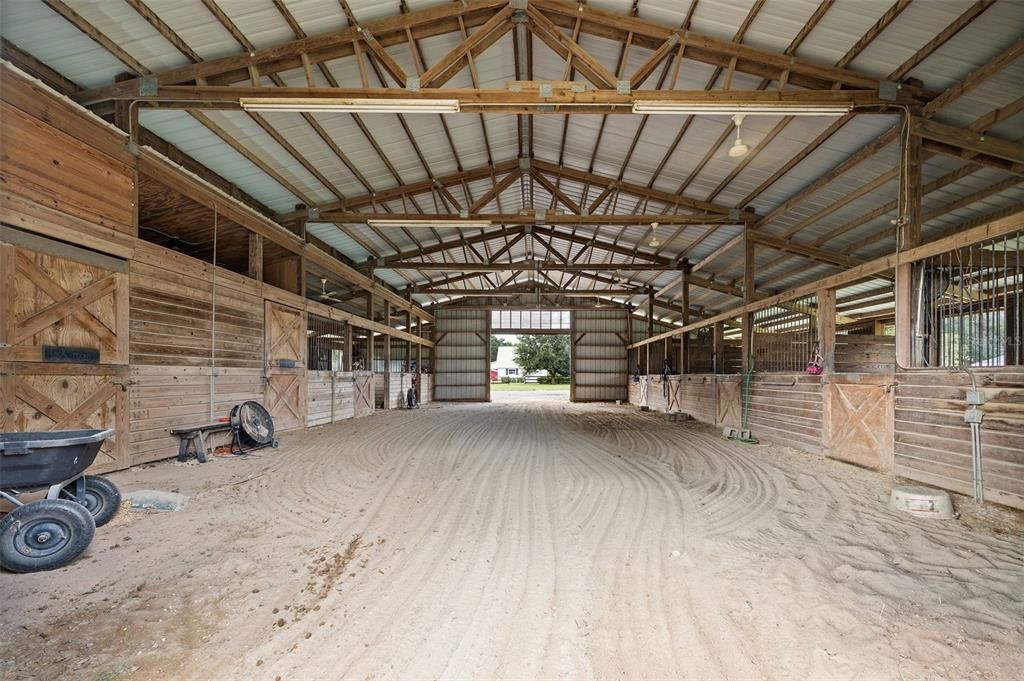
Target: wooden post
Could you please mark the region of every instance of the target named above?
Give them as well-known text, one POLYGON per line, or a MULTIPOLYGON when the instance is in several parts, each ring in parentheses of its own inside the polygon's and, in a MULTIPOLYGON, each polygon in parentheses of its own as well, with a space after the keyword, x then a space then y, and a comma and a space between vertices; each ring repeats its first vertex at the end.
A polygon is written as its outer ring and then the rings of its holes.
MULTIPOLYGON (((386 333, 383 338, 383 378, 385 399, 384 402, 384 409, 390 409, 392 397, 391 392, 391 345, 392 337, 386 333)), ((391 312, 391 305, 389 300, 383 300, 384 316, 384 325, 390 328, 391 312)))
MULTIPOLYGON (((920 366, 923 355, 922 338, 918 338, 915 332, 918 316, 924 311, 914 310, 915 290, 915 270, 919 269, 912 262, 897 265, 895 283, 896 290, 895 303, 896 367, 920 366)), ((907 160, 904 170, 906 190, 906 203, 903 216, 899 216, 902 242, 897 244, 899 252, 921 245, 922 236, 922 137, 911 133, 901 140, 902 156, 907 160)), ((913 128, 919 124, 919 119, 911 116, 909 123, 913 128)))
POLYGON ((828 376, 834 373, 835 361, 836 313, 836 289, 822 289, 816 294, 817 302, 816 328, 820 353, 824 359, 823 375, 828 376))
MULTIPOLYGON (((419 342, 416 346, 416 369, 415 373, 417 404, 419 404, 421 397, 422 359, 422 355, 423 345, 419 342)), ((418 317, 415 319, 416 329, 416 335, 422 339, 422 328, 423 320, 418 317)))
POLYGON ((713 370, 715 374, 722 374, 726 373, 724 342, 724 322, 719 321, 713 324, 713 370))
POLYGON ((258 282, 262 282, 263 278, 263 236, 249 231, 248 236, 248 277, 258 282))
POLYGON ((352 355, 353 345, 353 328, 350 323, 346 323, 344 328, 343 337, 343 362, 342 367, 344 372, 351 372, 353 369, 352 355))
MULTIPOLYGON (((648 287, 647 324, 647 333, 646 338, 651 338, 654 334, 654 310, 655 294, 652 287, 648 287)), ((645 347, 646 353, 646 368, 645 375, 651 375, 650 351, 651 345, 649 342, 645 347)))
MULTIPOLYGON (((366 361, 367 363, 366 370, 373 372, 374 368, 373 359, 374 361, 374 342, 373 329, 367 329, 367 342, 366 361)), ((372 292, 367 292, 366 316, 369 321, 374 322, 374 296, 372 292)))
MULTIPOLYGON (((683 259, 680 264, 681 270, 682 291, 681 322, 684 326, 688 325, 690 320, 689 316, 690 302, 690 286, 689 282, 691 267, 687 259, 683 259)), ((681 376, 690 372, 690 363, 689 332, 686 332, 681 335, 680 342, 680 352, 678 362, 678 372, 681 376)))
MULTIPOLYGON (((754 302, 755 276, 754 243, 750 234, 751 226, 748 220, 744 227, 744 256, 743 285, 744 305, 754 302)), ((742 335, 741 345, 742 359, 742 367, 744 374, 753 369, 753 312, 744 312, 741 317, 742 335)))

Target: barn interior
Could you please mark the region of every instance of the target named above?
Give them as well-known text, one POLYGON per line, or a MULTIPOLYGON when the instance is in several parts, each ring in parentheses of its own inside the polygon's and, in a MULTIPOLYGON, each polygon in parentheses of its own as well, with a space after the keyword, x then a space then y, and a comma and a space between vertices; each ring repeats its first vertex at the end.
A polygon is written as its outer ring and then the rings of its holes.
POLYGON ((0 4, 0 455, 0 551, 24 561, 54 545, 51 525, 25 545, 24 496, 13 481, 20 433, 107 432, 86 474, 114 481, 124 497, 76 558, 36 573, 5 557, 0 578, 0 678, 176 679, 467 678, 1014 678, 1024 663, 1024 74, 1024 6, 1017 0, 14 0, 0 4), (568 336, 568 401, 492 395, 493 335, 568 336), (238 406, 253 403, 273 420, 268 446, 238 454, 238 406), (150 489, 180 498, 177 510, 140 509, 134 500, 150 489))

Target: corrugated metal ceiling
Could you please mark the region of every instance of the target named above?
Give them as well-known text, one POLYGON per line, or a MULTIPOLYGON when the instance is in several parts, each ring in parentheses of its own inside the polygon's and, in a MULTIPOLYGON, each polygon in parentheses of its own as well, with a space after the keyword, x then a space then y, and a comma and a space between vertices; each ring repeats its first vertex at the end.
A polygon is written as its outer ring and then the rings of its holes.
MULTIPOLYGON (((244 113, 209 113, 210 118, 303 194, 320 204, 360 196, 408 183, 514 159, 521 153, 517 116, 505 114, 420 116, 371 115, 317 114, 315 120, 346 157, 341 160, 298 114, 266 114, 266 119, 331 186, 327 187, 244 113)), ((712 142, 732 130, 728 117, 700 117, 689 124, 677 147, 669 149, 687 118, 651 115, 642 126, 639 116, 573 116, 549 115, 522 121, 533 133, 533 151, 538 159, 669 192, 692 198, 736 206, 832 122, 830 118, 796 118, 752 159, 733 159, 726 154, 731 137, 709 155, 712 142)), ((106 85, 127 67, 40 2, 15 2, 0 4, 0 26, 3 36, 84 88, 106 85)), ((184 112, 143 111, 143 124, 274 210, 287 213, 300 199, 184 112)), ((1024 34, 1024 12, 1015 0, 999 0, 909 73, 933 92, 942 91, 991 59, 1024 34)), ((973 4, 973 0, 912 3, 852 61, 851 68, 882 78, 888 75, 973 4)), ((892 127, 898 119, 884 115, 855 117, 783 177, 755 197, 750 205, 763 216, 892 127)), ((68 0, 68 5, 146 67, 155 72, 189 63, 187 58, 124 2, 68 0)), ((886 235, 891 211, 821 242, 823 237, 896 198, 895 182, 888 182, 800 230, 795 239, 834 250, 856 248, 851 254, 869 258, 891 247, 886 235)), ((835 64, 891 6, 891 0, 836 2, 796 51, 798 57, 825 64, 835 64)), ((202 60, 240 53, 239 43, 198 0, 149 0, 148 5, 202 60)), ((356 262, 454 238, 456 230, 376 233, 364 225, 311 225, 314 234, 356 262)), ((890 145, 763 228, 770 234, 783 234, 896 167, 898 147, 890 145)), ((962 127, 1021 96, 1024 60, 1017 60, 938 114, 939 120, 962 127)), ((819 4, 818 0, 766 0, 743 37, 744 44, 784 51, 819 4)), ((260 49, 293 40, 294 34, 270 0, 221 0, 220 7, 250 42, 260 49)), ((752 0, 699 0, 690 29, 730 41, 756 3, 752 0)), ((664 229, 660 255, 699 260, 724 245, 738 232, 736 227, 719 227, 698 242, 704 228, 664 229)), ((1024 190, 1017 184, 927 222, 925 234, 937 234, 1024 200, 1024 190)), ((285 0, 284 4, 307 35, 321 35, 348 25, 342 10, 334 0, 285 0)), ((984 168, 939 188, 923 200, 926 214, 968 198, 1007 179, 1006 172, 984 168)), ((771 251, 757 261, 769 267, 757 277, 783 287, 835 269, 771 251)), ((510 33, 474 61, 482 87, 500 87, 516 77, 510 33)), ((509 212, 554 206, 551 194, 540 185, 516 182, 484 210, 509 212)), ((635 6, 640 17, 679 27, 691 6, 689 0, 640 0, 635 6)), ((648 251, 649 227, 580 227, 572 231, 648 251)), ((562 79, 565 63, 539 40, 533 42, 533 78, 562 79)), ((623 50, 621 43, 584 34, 579 42, 615 73, 623 50)), ((359 22, 370 22, 396 14, 392 0, 351 0, 348 4, 359 22)), ((685 59, 676 88, 703 89, 716 69, 685 59)), ((748 117, 741 137, 753 150, 779 122, 778 117, 748 117)), ((418 41, 427 65, 439 60, 461 40, 456 33, 418 41)), ((665 205, 622 195, 604 203, 602 210, 661 212, 665 205)), ((341 86, 359 86, 362 78, 353 58, 331 61, 327 66, 341 86)), ((961 160, 938 155, 924 163, 925 183, 960 168, 961 160)), ((449 187, 462 203, 471 203, 491 188, 489 178, 449 187)), ((563 179, 557 186, 575 202, 592 201, 601 190, 563 179)), ((1018 114, 995 127, 989 134, 1018 140, 1024 131, 1024 115, 1018 114)), ((725 281, 740 277, 735 256, 716 259, 709 271, 725 281)), ((402 44, 387 49, 409 74, 417 72, 410 51, 402 44)), ((628 75, 649 56, 650 50, 633 46, 621 72, 628 75)), ((629 14, 633 0, 591 0, 587 5, 629 14)), ((753 89, 760 80, 736 73, 733 89, 753 89)), ((526 239, 507 254, 513 258, 527 258, 533 248, 526 239)), ((712 292, 702 304, 727 305, 735 299, 712 292)), ((471 87, 468 69, 451 80, 449 87, 471 87)), ((281 73, 287 85, 304 85, 303 72, 281 73)), ((436 6, 435 0, 407 1, 411 11, 436 6)), ((422 209, 434 211, 430 194, 415 198, 422 209)), ((478 246, 486 254, 498 249, 499 237, 478 246)), ((386 204, 393 212, 413 209, 398 200, 386 204)), ((635 274, 633 280, 660 282, 664 276, 635 274)), ((573 254, 580 248, 556 240, 557 247, 573 254)), ((404 287, 405 278, 388 274, 387 281, 404 287)), ((643 87, 655 87, 660 68, 643 87)))

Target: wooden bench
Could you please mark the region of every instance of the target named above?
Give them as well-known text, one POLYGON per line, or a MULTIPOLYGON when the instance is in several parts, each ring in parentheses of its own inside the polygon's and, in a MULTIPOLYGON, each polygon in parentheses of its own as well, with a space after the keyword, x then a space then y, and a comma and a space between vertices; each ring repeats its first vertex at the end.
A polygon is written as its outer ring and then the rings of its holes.
POLYGON ((194 426, 171 429, 170 433, 180 438, 177 460, 183 462, 187 460, 191 449, 195 453, 197 460, 201 463, 206 463, 208 451, 205 438, 207 434, 217 432, 231 430, 232 426, 229 422, 217 421, 194 426))

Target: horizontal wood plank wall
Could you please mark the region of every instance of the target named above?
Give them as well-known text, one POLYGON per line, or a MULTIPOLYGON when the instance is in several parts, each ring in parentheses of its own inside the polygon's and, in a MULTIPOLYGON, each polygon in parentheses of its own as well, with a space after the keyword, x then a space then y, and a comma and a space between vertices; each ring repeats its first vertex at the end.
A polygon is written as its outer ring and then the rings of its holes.
MULTIPOLYGON (((816 453, 821 452, 823 428, 822 411, 823 406, 821 377, 805 374, 755 374, 750 387, 750 405, 748 417, 748 425, 754 437, 785 445, 794 446, 816 453)), ((743 400, 743 381, 741 376, 738 399, 743 400)))
POLYGON ((307 426, 323 425, 354 417, 353 402, 353 378, 351 372, 315 371, 307 371, 307 426))
POLYGON ((895 336, 857 335, 853 334, 849 335, 840 334, 835 336, 835 363, 834 372, 839 373, 865 373, 869 372, 878 373, 891 372, 895 364, 895 336))
MULTIPOLYGON (((748 426, 754 436, 761 439, 818 453, 822 451, 823 424, 822 415, 822 386, 820 377, 803 374, 755 374, 751 387, 748 426)), ((701 421, 714 425, 740 427, 742 416, 743 381, 741 376, 690 375, 687 382, 679 387, 679 402, 685 411, 701 421)), ((646 377, 650 382, 648 397, 650 409, 663 412, 667 407, 660 376, 646 377)), ((639 384, 629 383, 629 402, 639 404, 639 384)))
POLYGON ((124 237, 134 236, 135 175, 136 161, 125 149, 126 136, 100 121, 84 115, 73 105, 5 65, 0 65, 0 170, 2 174, 0 219, 12 225, 93 248, 111 245, 104 251, 124 256, 127 242, 124 237))
POLYGON ((711 374, 700 375, 696 374, 689 374, 681 377, 678 393, 678 401, 680 410, 702 422, 717 425, 717 390, 715 376, 711 374))
MULTIPOLYGON (((972 494, 972 465, 969 427, 964 421, 966 391, 971 387, 971 378, 964 372, 932 370, 898 371, 895 406, 895 473, 900 476, 965 494, 972 494)), ((978 387, 985 394, 985 403, 980 408, 985 414, 981 427, 984 487, 986 500, 1024 509, 1024 367, 973 368, 978 387)))
MULTIPOLYGON (((246 400, 265 401, 263 369, 263 309, 261 285, 257 282, 156 245, 140 242, 130 266, 131 296, 131 327, 130 350, 132 363, 130 464, 135 465, 176 455, 178 442, 169 430, 227 416, 232 406, 246 400)), ((223 435, 210 443, 219 444, 228 438, 223 435)))

